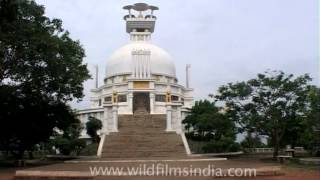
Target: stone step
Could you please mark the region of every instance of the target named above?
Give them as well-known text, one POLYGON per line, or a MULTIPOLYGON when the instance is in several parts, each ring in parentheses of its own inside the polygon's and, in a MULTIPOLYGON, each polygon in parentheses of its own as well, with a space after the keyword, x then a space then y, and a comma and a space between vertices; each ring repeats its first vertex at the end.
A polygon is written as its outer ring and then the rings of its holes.
POLYGON ((123 125, 127 126, 134 125, 156 125, 160 126, 161 124, 161 126, 166 125, 166 122, 160 122, 149 120, 136 120, 136 121, 134 120, 126 122, 122 122, 126 120, 119 120, 119 124, 120 126, 123 125), (151 122, 148 122, 149 121, 151 122))
MULTIPOLYGON (((125 137, 127 136, 124 136, 120 137, 108 137, 110 138, 105 140, 106 142, 116 140, 120 140, 131 144, 141 142, 154 142, 155 144, 159 144, 159 142, 163 142, 164 143, 169 142, 174 142, 180 139, 175 138, 173 139, 173 137, 171 136, 164 136, 166 137, 160 136, 152 136, 143 138, 135 139, 133 138, 136 138, 131 136, 125 137), (167 140, 164 138, 169 138, 171 137, 172 138, 171 140, 167 140)), ((121 142, 117 142, 115 143, 119 143, 121 142)))
POLYGON ((126 149, 110 149, 107 151, 105 152, 110 153, 122 153, 126 152, 127 153, 144 152, 161 153, 161 152, 172 153, 183 152, 183 150, 179 149, 181 150, 171 149, 166 149, 164 148, 156 150, 152 149, 152 150, 144 148, 145 149, 130 149, 132 148, 128 149, 128 148, 126 149))
POLYGON ((123 131, 127 130, 136 131, 138 132, 142 130, 147 131, 152 131, 150 132, 157 131, 155 132, 159 131, 163 131, 167 128, 163 126, 148 125, 150 126, 146 125, 141 126, 139 125, 120 125, 118 128, 120 132, 123 131))
POLYGON ((180 141, 178 139, 176 140, 165 141, 165 139, 157 139, 155 138, 154 140, 150 139, 146 140, 141 140, 119 139, 113 138, 115 139, 109 140, 104 141, 108 144, 113 145, 129 145, 127 146, 133 145, 138 146, 136 145, 141 145, 145 144, 149 146, 156 146, 173 145, 171 146, 178 144, 183 144, 179 142, 176 141, 180 141), (120 141, 118 142, 113 142, 115 141, 120 141))
POLYGON ((135 147, 139 146, 146 147, 165 147, 167 148, 179 146, 184 144, 177 143, 175 142, 171 142, 163 143, 165 142, 157 143, 150 143, 150 141, 140 142, 142 141, 135 143, 117 143, 109 141, 108 145, 104 146, 107 147, 135 147), (168 147, 169 146, 171 147, 168 147))
POLYGON ((177 154, 168 155, 168 153, 164 153, 162 154, 158 153, 156 154, 148 153, 142 152, 144 153, 128 154, 112 154, 102 155, 104 159, 105 158, 120 158, 118 159, 125 158, 140 158, 153 157, 151 158, 159 157, 176 158, 181 157, 181 158, 185 157, 185 155, 177 154))
POLYGON ((105 146, 104 150, 108 150, 119 149, 122 151, 134 149, 136 150, 137 149, 143 149, 150 150, 148 149, 152 148, 152 151, 163 150, 171 150, 175 151, 175 150, 179 150, 179 148, 177 149, 176 148, 182 145, 179 145, 181 144, 171 146, 169 147, 161 145, 163 146, 145 146, 147 145, 141 146, 143 145, 137 146, 132 146, 128 145, 126 146, 123 144, 124 145, 114 144, 112 145, 105 146), (129 148, 130 146, 130 149, 127 149, 123 150, 120 148, 129 148))
POLYGON ((124 147, 120 148, 115 147, 117 148, 107 147, 109 148, 106 148, 102 149, 106 152, 129 152, 142 151, 159 152, 163 152, 161 151, 170 152, 182 152, 183 150, 177 147, 175 148, 163 148, 163 147, 156 150, 154 147, 152 150, 149 149, 153 147, 136 148, 130 147, 130 150, 129 148, 128 150, 129 147, 125 147, 128 148, 125 150, 123 149, 124 147), (179 149, 181 150, 176 150, 179 149))
POLYGON ((153 152, 160 151, 175 151, 173 152, 178 151, 184 151, 184 150, 179 148, 179 146, 175 146, 170 148, 163 147, 159 147, 157 148, 148 146, 140 147, 122 147, 116 146, 118 147, 107 146, 109 147, 106 147, 102 150, 105 150, 105 152, 109 152, 114 151, 114 150, 123 152, 128 151, 155 151, 153 152), (127 149, 124 149, 125 148, 127 149), (150 149, 151 148, 153 149, 150 149))
POLYGON ((143 145, 146 143, 138 143, 130 145, 126 145, 124 142, 123 144, 109 143, 111 144, 104 147, 107 147, 102 149, 106 149, 111 148, 111 149, 120 148, 128 148, 128 147, 137 149, 146 148, 155 148, 170 149, 175 150, 175 147, 178 147, 184 145, 182 144, 177 144, 169 143, 161 145, 154 144, 148 145, 143 145), (166 146, 171 146, 169 147, 166 146))
POLYGON ((114 154, 110 153, 102 154, 102 158, 116 158, 120 159, 127 158, 146 158, 163 157, 171 158, 173 157, 177 158, 178 157, 186 157, 186 155, 181 153, 177 153, 175 154, 166 152, 164 153, 149 153, 145 152, 135 153, 129 153, 125 152, 127 153, 120 153, 114 154))
POLYGON ((148 141, 142 142, 142 141, 135 143, 116 143, 109 141, 109 142, 110 143, 106 142, 111 145, 108 145, 105 147, 110 146, 115 146, 122 145, 120 146, 126 145, 132 147, 140 146, 149 147, 165 147, 170 148, 168 147, 166 146, 169 145, 170 145, 170 147, 182 145, 184 145, 179 143, 174 142, 170 142, 166 143, 163 142, 162 144, 158 143, 150 143, 150 141, 148 141), (145 144, 147 145, 144 145, 145 144))
POLYGON ((170 156, 175 155, 185 155, 185 152, 181 151, 173 151, 175 152, 169 151, 149 151, 143 150, 145 151, 111 151, 106 153, 102 153, 102 155, 110 155, 125 154, 130 155, 139 154, 143 154, 143 153, 147 154, 151 154, 166 155, 170 156))
POLYGON ((164 129, 166 128, 165 124, 147 124, 139 123, 141 124, 137 123, 131 123, 133 124, 128 124, 122 125, 124 124, 119 124, 118 127, 119 129, 124 128, 135 128, 139 129, 148 128, 155 128, 164 129))
POLYGON ((185 157, 186 153, 184 149, 184 146, 180 135, 179 135, 174 132, 165 132, 166 124, 166 115, 150 115, 145 112, 139 109, 134 115, 119 115, 119 132, 110 134, 106 136, 103 149, 102 150, 102 158, 137 158, 160 157, 185 157))
MULTIPOLYGON (((136 134, 132 133, 133 134, 127 134, 123 132, 122 131, 116 134, 108 135, 106 136, 109 137, 127 137, 142 138, 146 138, 150 137, 145 135, 151 135, 155 137, 160 136, 164 136, 177 137, 181 136, 179 134, 168 132, 162 131, 154 132, 150 130, 151 131, 137 131, 136 134), (151 134, 148 134, 149 133, 151 134)), ((136 131, 132 131, 130 132, 134 132, 136 131)))
POLYGON ((108 144, 113 145, 117 144, 122 145, 120 144, 125 145, 133 145, 137 146, 138 145, 145 144, 149 146, 163 146, 168 144, 173 146, 174 145, 178 144, 179 145, 183 143, 178 142, 176 142, 180 140, 178 140, 172 141, 174 140, 168 141, 163 141, 163 139, 156 141, 157 142, 150 140, 144 140, 138 141, 134 140, 130 141, 131 140, 126 140, 120 141, 122 140, 120 138, 119 140, 120 142, 113 142, 116 140, 118 140, 118 139, 114 139, 114 140, 104 141, 108 144))
POLYGON ((115 150, 120 152, 131 151, 149 151, 153 152, 162 151, 171 151, 169 152, 174 151, 172 152, 180 151, 184 151, 184 149, 183 148, 179 148, 179 146, 177 146, 169 148, 163 147, 149 149, 151 148, 147 146, 143 147, 134 147, 128 148, 128 147, 124 149, 123 150, 123 146, 122 148, 107 146, 109 147, 104 148, 105 152, 110 152, 115 151, 115 150))
POLYGON ((163 120, 150 119, 146 118, 144 119, 136 118, 127 120, 129 119, 121 119, 120 117, 119 122, 120 124, 124 123, 122 124, 136 123, 140 122, 140 123, 144 122, 142 123, 148 123, 150 124, 155 123, 160 124, 164 124, 167 122, 163 120))
MULTIPOLYGON (((157 140, 156 142, 151 139, 147 140, 135 140, 129 141, 131 140, 125 140, 121 141, 121 139, 118 139, 122 142, 114 142, 111 140, 107 141, 109 140, 104 141, 111 145, 118 144, 125 144, 130 145, 130 144, 134 145, 147 143, 148 145, 149 143, 149 146, 157 145, 166 144, 174 145, 177 144, 181 144, 177 142, 175 142, 179 140, 173 141, 174 140, 169 141, 165 141, 162 139, 154 139, 157 140)), ((116 139, 114 140, 119 140, 117 139, 116 139)))

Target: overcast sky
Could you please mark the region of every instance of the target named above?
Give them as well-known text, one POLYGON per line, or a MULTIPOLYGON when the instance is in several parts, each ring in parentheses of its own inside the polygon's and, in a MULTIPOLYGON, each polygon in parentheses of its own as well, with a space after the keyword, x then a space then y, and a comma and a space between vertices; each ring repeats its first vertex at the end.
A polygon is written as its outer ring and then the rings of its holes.
MULTIPOLYGON (((191 85, 195 90, 195 99, 206 98, 209 93, 215 92, 218 87, 229 82, 247 80, 268 69, 275 70, 280 70, 297 75, 308 73, 314 78, 313 83, 320 85, 319 79, 319 23, 319 16, 317 0, 189 0, 153 0, 145 0, 146 3, 158 6, 161 9, 154 14, 158 17, 156 24, 155 32, 152 36, 153 43, 168 51, 174 57, 178 79, 181 84, 185 85, 185 64, 191 64, 191 85)), ((105 65, 112 52, 128 42, 128 35, 125 31, 125 23, 122 17, 128 13, 121 8, 125 5, 143 1, 119 0, 35 0, 40 4, 44 5, 46 9, 46 15, 51 18, 55 17, 62 20, 64 28, 68 30, 72 38, 80 41, 86 52, 85 61, 92 72, 95 64, 99 65, 100 75, 100 86, 104 77, 105 65)), ((79 103, 73 103, 73 107, 82 108, 89 107, 90 90, 94 85, 94 80, 89 80, 84 84, 86 97, 79 103)))

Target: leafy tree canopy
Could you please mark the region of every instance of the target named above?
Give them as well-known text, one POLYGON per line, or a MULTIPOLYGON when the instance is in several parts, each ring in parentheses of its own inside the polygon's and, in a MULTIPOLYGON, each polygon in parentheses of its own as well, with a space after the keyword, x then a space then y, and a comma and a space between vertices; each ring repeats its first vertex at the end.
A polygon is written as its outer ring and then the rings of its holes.
POLYGON ((209 143, 202 148, 206 152, 221 152, 234 151, 238 149, 235 145, 235 140, 236 136, 235 126, 234 122, 227 118, 223 112, 223 110, 215 105, 216 104, 207 100, 202 101, 196 101, 194 106, 191 108, 190 113, 183 121, 187 130, 188 130, 187 137, 195 140, 206 141, 209 143))
POLYGON ((303 130, 296 139, 296 143, 305 147, 318 156, 320 156, 320 88, 315 86, 311 86, 309 91, 307 95, 309 105, 305 113, 305 121, 301 122, 301 126, 303 126, 303 130))
POLYGON ((75 98, 81 98, 83 95, 82 91, 83 89, 82 82, 88 79, 89 76, 86 64, 82 64, 82 60, 85 55, 84 51, 79 42, 73 40, 69 37, 69 33, 62 28, 62 21, 58 19, 50 19, 44 15, 44 7, 37 5, 34 1, 26 0, 2 0, 0 4, 0 85, 6 84, 18 86, 21 88, 27 88, 34 93, 60 100, 66 101, 75 98))
POLYGON ((0 127, 1 148, 9 150, 16 154, 16 157, 21 158, 24 151, 29 149, 37 143, 47 141, 50 136, 54 134, 56 129, 64 130, 76 121, 75 116, 66 103, 75 98, 80 100, 83 96, 83 88, 82 83, 90 77, 86 65, 82 63, 85 53, 79 42, 73 40, 69 37, 69 33, 62 28, 62 21, 58 19, 50 19, 44 15, 44 7, 36 4, 33 0, 0 0, 0 103, 0 122, 2 123, 0 127))
POLYGON ((257 133, 260 135, 265 135, 271 138, 272 145, 274 146, 274 156, 278 155, 279 147, 283 144, 284 136, 289 131, 290 133, 297 132, 297 128, 302 127, 300 125, 303 120, 305 111, 308 103, 307 102, 308 82, 312 79, 307 75, 305 75, 294 78, 293 74, 286 74, 281 71, 269 71, 259 75, 255 78, 248 81, 235 83, 229 83, 228 85, 220 87, 217 95, 214 96, 216 100, 224 102, 226 106, 226 112, 230 118, 239 125, 241 130, 250 133, 257 133))

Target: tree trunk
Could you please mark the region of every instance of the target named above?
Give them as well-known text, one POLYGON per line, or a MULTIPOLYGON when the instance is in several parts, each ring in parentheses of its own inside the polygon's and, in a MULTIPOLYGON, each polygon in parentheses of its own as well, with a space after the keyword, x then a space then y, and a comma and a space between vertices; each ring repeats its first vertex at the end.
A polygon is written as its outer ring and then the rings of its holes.
POLYGON ((18 151, 18 156, 17 156, 19 160, 20 160, 24 161, 24 154, 25 150, 22 150, 22 149, 18 151))
POLYGON ((279 146, 276 144, 274 147, 273 155, 273 159, 275 159, 276 161, 278 154, 279 156, 279 146))
POLYGON ((279 138, 279 134, 278 136, 277 129, 274 134, 273 141, 274 150, 273 153, 273 159, 276 160, 278 155, 279 155, 280 143, 279 138))
POLYGON ((248 136, 247 134, 248 141, 248 144, 249 148, 255 148, 253 145, 253 139, 252 141, 253 137, 252 139, 252 134, 249 130, 248 132, 248 136))
POLYGON ((28 151, 29 159, 34 159, 33 152, 34 151, 28 151))
POLYGON ((14 156, 15 160, 15 166, 20 167, 24 167, 26 164, 24 158, 24 154, 25 150, 19 149, 17 152, 13 151, 11 151, 11 154, 14 156))

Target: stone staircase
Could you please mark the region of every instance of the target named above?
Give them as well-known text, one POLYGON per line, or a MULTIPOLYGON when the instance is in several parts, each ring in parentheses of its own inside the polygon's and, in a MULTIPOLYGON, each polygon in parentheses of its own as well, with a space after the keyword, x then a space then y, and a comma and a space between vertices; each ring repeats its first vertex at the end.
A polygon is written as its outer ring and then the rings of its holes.
POLYGON ((113 158, 126 159, 144 159, 162 157, 173 158, 177 158, 186 157, 186 154, 182 140, 180 135, 179 135, 174 132, 165 132, 166 122, 166 115, 151 115, 147 113, 142 111, 137 111, 132 115, 119 115, 119 132, 112 133, 106 136, 102 152, 102 158, 113 159, 113 158))
POLYGON ((141 115, 149 116, 148 111, 144 108, 140 108, 138 109, 134 112, 135 117, 136 116, 140 116, 138 115, 143 116, 141 115))

